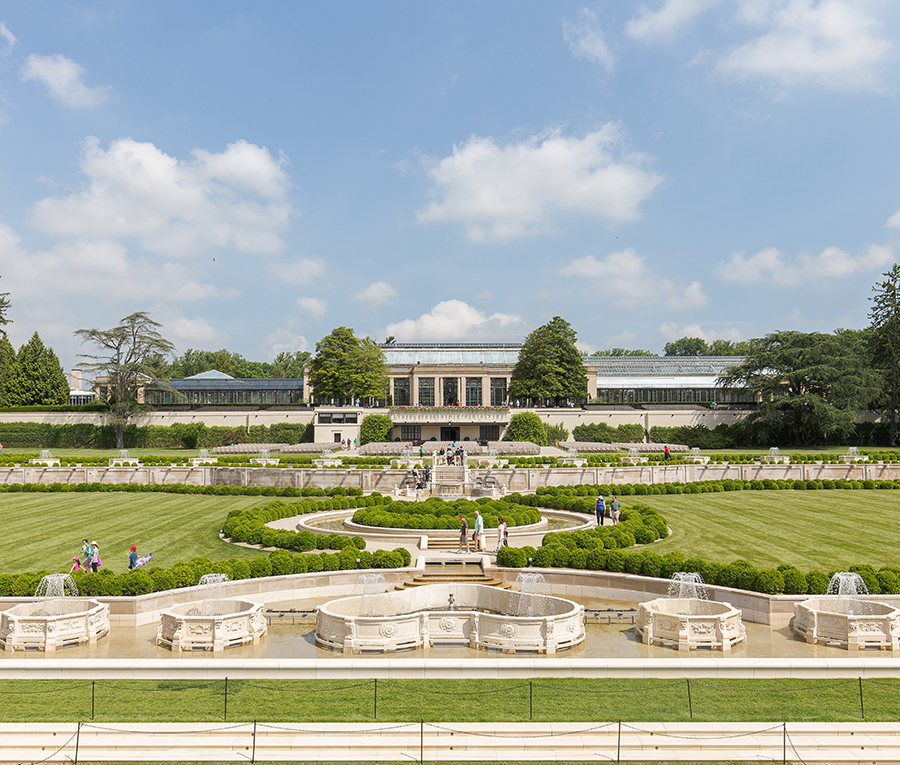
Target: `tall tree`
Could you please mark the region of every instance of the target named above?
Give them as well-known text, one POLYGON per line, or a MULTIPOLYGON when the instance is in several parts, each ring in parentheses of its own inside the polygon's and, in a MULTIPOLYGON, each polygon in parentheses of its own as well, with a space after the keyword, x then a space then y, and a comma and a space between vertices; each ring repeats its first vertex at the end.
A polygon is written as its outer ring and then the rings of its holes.
POLYGON ((667 343, 664 347, 664 352, 665 356, 701 356, 708 355, 709 348, 707 343, 703 338, 689 337, 683 337, 678 340, 667 343))
POLYGON ((351 328, 338 327, 316 344, 316 355, 311 364, 310 383, 317 399, 378 399, 386 397, 388 389, 385 358, 377 344, 368 337, 362 339, 356 338, 351 328))
POLYGON ((531 399, 552 399, 557 404, 566 399, 583 400, 587 398, 587 378, 582 357, 576 346, 577 335, 568 322, 559 317, 554 317, 551 321, 530 333, 519 352, 517 363, 511 374, 510 397, 531 399))
POLYGON ((894 264, 890 271, 883 273, 884 280, 873 286, 874 295, 871 299, 870 326, 873 333, 874 360, 876 367, 883 373, 884 386, 887 397, 886 416, 889 426, 889 439, 892 446, 897 445, 898 413, 900 406, 900 265, 894 264))
POLYGON ((9 293, 0 293, 0 334, 2 337, 6 337, 6 332, 4 328, 6 324, 11 323, 11 320, 7 317, 7 313, 11 306, 9 299, 9 293))
POLYGON ((742 364, 730 368, 719 382, 726 386, 746 385, 758 395, 758 407, 747 420, 759 423, 763 437, 772 441, 805 446, 821 442, 830 437, 845 439, 853 431, 858 410, 868 406, 879 392, 878 377, 872 370, 865 332, 840 330, 832 334, 780 331, 751 342, 751 350, 742 364))
POLYGON ((152 320, 146 312, 136 312, 122 319, 117 326, 107 330, 81 329, 73 333, 84 343, 92 343, 97 350, 93 354, 80 354, 84 358, 94 360, 84 365, 85 370, 95 372, 95 386, 100 397, 109 407, 109 421, 115 432, 117 448, 124 448, 124 432, 127 425, 140 409, 139 396, 141 389, 150 384, 162 382, 157 376, 158 357, 170 355, 174 349, 173 344, 161 336, 158 329, 162 325, 152 320))
POLYGON ((637 349, 611 348, 611 349, 596 351, 589 356, 591 357, 656 357, 659 355, 649 351, 637 349))
POLYGON ((0 405, 7 405, 5 390, 6 381, 12 371, 14 366, 17 362, 16 353, 4 331, 0 336, 0 405))
POLYGON ((65 374, 55 353, 52 349, 45 346, 36 331, 29 341, 21 347, 4 381, 4 397, 8 406, 58 405, 67 404, 69 387, 65 374))
POLYGON ((310 353, 306 351, 298 351, 293 353, 287 352, 281 352, 275 358, 272 365, 272 377, 285 379, 302 378, 305 370, 310 364, 312 357, 310 353))

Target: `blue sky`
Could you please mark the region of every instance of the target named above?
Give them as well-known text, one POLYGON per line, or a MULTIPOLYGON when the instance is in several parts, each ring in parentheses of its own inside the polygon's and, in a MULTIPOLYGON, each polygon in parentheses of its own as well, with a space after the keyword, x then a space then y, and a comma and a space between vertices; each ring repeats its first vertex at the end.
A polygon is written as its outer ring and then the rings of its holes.
POLYGON ((17 347, 37 329, 68 369, 77 362, 76 328, 112 326, 131 311, 148 310, 179 350, 228 348, 254 360, 270 360, 280 351, 309 350, 336 325, 352 326, 359 335, 410 341, 516 341, 557 314, 571 322, 586 350, 620 346, 661 352, 665 342, 686 335, 738 340, 785 328, 809 331, 866 326, 872 284, 894 263, 900 246, 900 155, 898 99, 900 4, 886 0, 654 0, 641 2, 266 3, 12 2, 0 8, 0 288, 12 294, 10 338, 17 347))

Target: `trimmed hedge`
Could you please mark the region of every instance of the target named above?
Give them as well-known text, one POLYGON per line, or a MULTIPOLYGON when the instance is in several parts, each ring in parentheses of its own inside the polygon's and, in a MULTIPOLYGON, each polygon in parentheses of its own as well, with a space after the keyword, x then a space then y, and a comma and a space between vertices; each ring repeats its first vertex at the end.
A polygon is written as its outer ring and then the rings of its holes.
MULTIPOLYGON (((158 568, 140 569, 119 574, 103 569, 98 573, 79 571, 72 575, 81 596, 92 597, 133 596, 194 586, 198 584, 201 576, 208 573, 224 573, 234 580, 333 570, 374 569, 400 568, 410 565, 410 555, 405 549, 399 548, 392 551, 379 550, 373 553, 347 545, 340 553, 292 554, 285 550, 276 550, 266 557, 253 558, 248 561, 231 559, 214 563, 205 557, 196 557, 187 562, 176 563, 169 569, 158 568)), ((42 571, 13 574, 0 574, 0 597, 33 597, 41 578, 49 572, 42 571)))
POLYGON ((205 485, 167 484, 118 484, 93 482, 89 483, 65 484, 60 483, 44 484, 0 484, 0 493, 105 492, 125 492, 138 493, 142 492, 228 496, 308 497, 360 497, 363 493, 361 489, 340 487, 330 489, 312 488, 205 485))
POLYGON ((362 525, 384 528, 402 528, 428 530, 437 529, 457 529, 460 525, 459 516, 464 515, 469 523, 469 528, 474 530, 474 512, 478 509, 484 520, 485 528, 497 528, 499 515, 504 517, 509 527, 522 526, 538 523, 541 519, 540 510, 483 497, 477 500, 457 499, 449 503, 439 498, 430 498, 424 502, 413 502, 399 501, 391 502, 389 508, 379 507, 358 510, 353 516, 353 522, 362 525))

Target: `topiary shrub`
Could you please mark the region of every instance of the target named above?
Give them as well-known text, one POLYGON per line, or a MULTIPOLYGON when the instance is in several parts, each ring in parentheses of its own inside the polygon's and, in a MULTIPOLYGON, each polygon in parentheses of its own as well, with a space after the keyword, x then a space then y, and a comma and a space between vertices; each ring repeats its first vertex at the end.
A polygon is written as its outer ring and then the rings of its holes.
POLYGON ((271 575, 271 563, 268 558, 260 557, 255 557, 249 560, 250 574, 252 578, 259 578, 269 576, 271 575))
POLYGON ((805 594, 808 588, 806 577, 796 567, 789 565, 782 565, 777 568, 781 573, 784 580, 784 585, 783 592, 786 594, 805 594))
POLYGON ((882 593, 891 594, 900 594, 900 578, 895 572, 888 568, 882 568, 877 572, 877 576, 882 593))
POLYGON ((806 573, 807 593, 811 595, 820 595, 826 593, 831 579, 824 573, 818 570, 814 570, 806 573))
POLYGON ((753 589, 759 592, 770 594, 776 594, 784 592, 785 583, 783 575, 780 571, 771 569, 759 571, 753 584, 753 589))
POLYGON ((516 568, 522 568, 527 566, 527 557, 523 549, 505 546, 500 548, 497 554, 497 566, 516 568))

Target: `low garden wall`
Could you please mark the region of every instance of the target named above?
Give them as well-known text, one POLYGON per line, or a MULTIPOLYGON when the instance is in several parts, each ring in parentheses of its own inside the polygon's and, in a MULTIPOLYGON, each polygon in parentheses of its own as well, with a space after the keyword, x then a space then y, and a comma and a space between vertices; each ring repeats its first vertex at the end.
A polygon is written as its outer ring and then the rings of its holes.
MULTIPOLYGON (((0 484, 105 483, 169 484, 312 488, 352 488, 389 494, 405 479, 406 470, 357 468, 262 468, 210 466, 50 467, 32 466, 0 468, 0 484)), ((743 464, 739 465, 711 464, 645 465, 606 467, 469 469, 470 481, 491 476, 499 485, 511 492, 530 492, 542 487, 587 484, 652 484, 682 482, 733 480, 900 480, 900 464, 856 463, 852 464, 743 464)))

